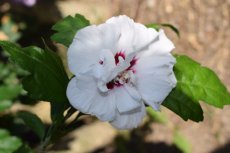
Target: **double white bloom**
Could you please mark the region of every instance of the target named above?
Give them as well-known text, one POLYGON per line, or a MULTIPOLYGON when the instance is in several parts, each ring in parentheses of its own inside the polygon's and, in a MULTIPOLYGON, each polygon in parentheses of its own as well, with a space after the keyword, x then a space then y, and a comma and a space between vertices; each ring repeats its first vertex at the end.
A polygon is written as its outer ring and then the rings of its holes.
POLYGON ((150 105, 153 109, 158 110, 161 104, 176 84, 176 80, 173 71, 173 67, 175 63, 175 59, 170 53, 174 46, 172 42, 167 38, 162 30, 158 32, 151 28, 147 28, 143 25, 135 22, 127 16, 119 16, 117 17, 112 17, 103 24, 89 26, 78 31, 73 41, 68 50, 68 64, 71 71, 75 76, 69 83, 67 90, 67 96, 73 107, 84 113, 94 115, 103 121, 109 121, 115 127, 121 129, 130 129, 138 126, 142 120, 146 113, 145 108, 145 104, 150 105))

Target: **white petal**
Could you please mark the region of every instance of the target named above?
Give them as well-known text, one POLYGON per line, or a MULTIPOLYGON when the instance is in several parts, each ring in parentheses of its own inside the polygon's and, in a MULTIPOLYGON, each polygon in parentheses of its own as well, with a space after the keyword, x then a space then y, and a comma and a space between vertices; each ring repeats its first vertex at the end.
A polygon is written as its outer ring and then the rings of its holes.
POLYGON ((118 87, 113 89, 112 90, 116 96, 116 104, 117 108, 120 113, 126 112, 136 109, 136 108, 140 107, 141 103, 142 102, 138 99, 133 98, 123 86, 120 86, 122 87, 118 87))
POLYGON ((96 63, 99 57, 99 53, 102 48, 102 44, 100 32, 96 26, 94 24, 93 26, 89 26, 78 31, 72 43, 68 49, 67 55, 68 57, 68 65, 70 70, 73 74, 78 75, 86 72, 89 71, 92 66, 92 65, 96 63))
POLYGON ((102 49, 99 54, 100 54, 98 61, 93 68, 94 75, 97 79, 101 79, 100 80, 105 82, 108 81, 109 78, 108 78, 111 74, 114 68, 116 67, 115 62, 114 56, 112 52, 109 50, 102 49))
POLYGON ((157 31, 151 28, 147 28, 143 25, 139 23, 136 23, 131 19, 127 16, 123 15, 122 16, 114 17, 111 18, 105 22, 111 25, 116 26, 118 30, 115 31, 120 31, 120 37, 117 46, 117 52, 123 51, 124 52, 126 56, 126 60, 132 60, 132 59, 135 55, 137 52, 145 50, 154 42, 155 42, 157 37, 161 36, 157 31))
POLYGON ((159 110, 159 106, 171 91, 176 85, 176 81, 175 76, 172 69, 175 62, 175 61, 174 57, 170 54, 162 55, 154 55, 154 54, 151 56, 142 56, 138 61, 138 62, 135 67, 137 80, 137 88, 141 95, 143 99, 148 105, 152 106, 155 110, 159 110))
POLYGON ((75 75, 82 74, 90 70, 94 64, 98 64, 99 61, 102 56, 106 56, 105 58, 108 58, 108 53, 112 55, 110 55, 110 59, 106 61, 108 64, 109 60, 113 65, 115 65, 114 56, 114 52, 116 51, 117 43, 119 39, 119 31, 112 25, 104 24, 102 24, 98 26, 93 25, 82 29, 78 31, 73 41, 68 50, 68 64, 71 71, 71 72, 75 74, 75 75))
POLYGON ((128 94, 137 101, 141 101, 141 96, 139 92, 138 92, 134 86, 128 84, 124 84, 124 87, 128 94))
POLYGON ((115 103, 115 96, 114 94, 109 92, 105 93, 97 92, 101 95, 95 97, 94 102, 95 102, 93 106, 91 106, 91 114, 94 115, 100 119, 100 120, 105 121, 110 121, 114 119, 115 117, 116 108, 115 103))
POLYGON ((108 24, 107 23, 105 24, 98 25, 98 27, 100 31, 101 39, 103 43, 102 42, 103 49, 106 49, 111 51, 115 54, 117 51, 117 46, 118 40, 119 40, 121 35, 120 32, 121 32, 118 27, 114 26, 116 25, 108 24))
POLYGON ((133 42, 132 44, 135 35, 134 22, 133 20, 128 17, 124 15, 120 15, 122 16, 114 17, 113 17, 106 21, 106 23, 113 25, 118 28, 118 29, 120 32, 120 37, 117 46, 117 52, 123 51, 127 55, 132 52, 133 52, 133 47, 132 49, 133 42))
POLYGON ((143 25, 139 23, 135 23, 135 27, 134 25, 135 31, 135 36, 133 42, 134 47, 133 45, 133 47, 135 51, 140 51, 145 49, 146 48, 147 48, 154 42, 158 35, 158 32, 155 30, 151 28, 148 28, 143 25))
POLYGON ((67 96, 69 100, 71 105, 75 108, 84 113, 94 115, 98 117, 100 119, 104 121, 110 121, 114 119, 115 115, 116 106, 115 105, 115 98, 113 94, 101 94, 98 90, 96 85, 96 81, 91 77, 85 76, 81 76, 83 77, 75 78, 77 77, 72 78, 68 85, 67 90, 67 96))
POLYGON ((168 39, 163 30, 160 30, 159 33, 157 41, 155 42, 151 45, 149 50, 152 52, 154 52, 160 54, 170 53, 175 47, 171 40, 168 39))
POLYGON ((142 105, 136 109, 128 112, 122 113, 120 113, 117 111, 115 119, 111 122, 110 122, 115 128, 122 129, 130 129, 135 128, 139 125, 146 114, 145 107, 143 103, 142 104, 142 105))

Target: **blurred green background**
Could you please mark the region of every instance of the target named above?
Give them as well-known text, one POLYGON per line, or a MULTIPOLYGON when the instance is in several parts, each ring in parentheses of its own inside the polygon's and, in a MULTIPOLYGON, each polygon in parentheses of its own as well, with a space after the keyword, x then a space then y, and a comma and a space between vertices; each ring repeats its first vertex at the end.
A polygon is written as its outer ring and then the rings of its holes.
MULTIPOLYGON (((136 21, 144 24, 153 23, 169 23, 177 27, 180 32, 180 39, 171 29, 165 29, 168 37, 172 39, 176 47, 173 53, 186 54, 204 65, 213 69, 230 89, 230 17, 230 0, 183 0, 179 1, 171 0, 0 0, 0 40, 8 40, 19 43, 21 46, 36 45, 40 47, 44 47, 42 39, 46 41, 48 45, 60 55, 66 64, 66 47, 53 43, 49 38, 54 33, 51 29, 52 25, 65 16, 80 13, 90 20, 94 24, 98 24, 115 15, 126 14, 136 21)), ((204 119, 203 123, 185 122, 173 113, 163 108, 161 113, 157 113, 149 110, 149 114, 142 125, 137 129, 130 131, 118 131, 106 123, 101 122, 89 117, 82 118, 78 128, 66 136, 50 149, 48 153, 177 153, 181 152, 188 153, 230 153, 230 107, 226 106, 223 110, 212 108, 203 104, 204 114, 204 119)), ((50 122, 49 113, 49 107, 48 103, 35 101, 26 96, 26 92, 22 88, 20 84, 20 80, 26 73, 10 63, 5 52, 0 49, 0 129, 7 129, 10 134, 21 139, 31 147, 36 150, 39 143, 38 139, 31 129, 25 126, 22 120, 16 115, 18 111, 25 110, 30 111, 36 114, 49 126, 50 122)), ((4 132, 0 131, 0 152, 3 141, 1 137, 4 132)))

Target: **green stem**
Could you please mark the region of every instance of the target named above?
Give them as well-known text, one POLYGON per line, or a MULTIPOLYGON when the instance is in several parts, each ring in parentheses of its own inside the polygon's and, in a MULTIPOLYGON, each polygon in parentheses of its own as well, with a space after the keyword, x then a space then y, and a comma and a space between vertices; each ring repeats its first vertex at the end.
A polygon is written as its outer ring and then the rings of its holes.
POLYGON ((54 136, 56 134, 62 131, 58 131, 63 128, 61 127, 64 126, 65 121, 70 117, 73 115, 76 110, 75 109, 71 107, 67 112, 67 114, 59 121, 53 122, 51 126, 49 128, 46 135, 39 148, 39 153, 46 153, 46 150, 50 143, 51 143, 52 139, 54 136))

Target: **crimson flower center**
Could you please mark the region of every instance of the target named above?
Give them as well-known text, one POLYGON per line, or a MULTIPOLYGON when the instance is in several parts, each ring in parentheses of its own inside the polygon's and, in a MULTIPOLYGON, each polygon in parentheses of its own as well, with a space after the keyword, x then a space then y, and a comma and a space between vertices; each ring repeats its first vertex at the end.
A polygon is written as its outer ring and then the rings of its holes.
MULTIPOLYGON (((112 80, 106 84, 107 88, 109 89, 113 89, 114 87, 118 87, 123 86, 123 84, 130 82, 131 76, 131 75, 135 73, 135 69, 134 71, 133 67, 136 63, 137 62, 137 58, 135 57, 134 56, 130 63, 130 66, 119 74, 112 80)), ((114 58, 115 60, 115 64, 118 65, 120 61, 121 57, 124 61, 126 57, 124 52, 119 52, 115 54, 114 58)))

